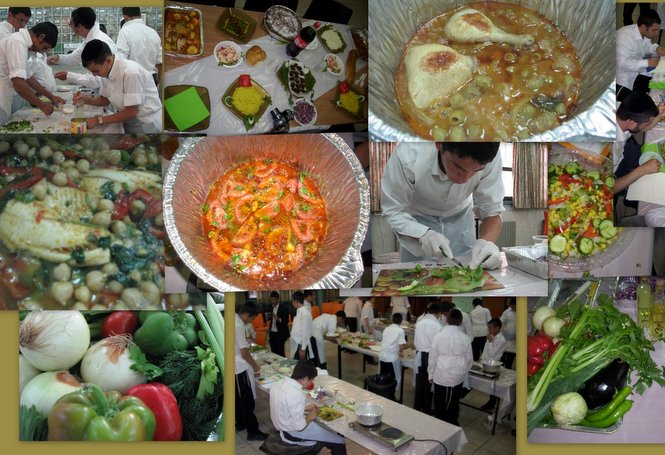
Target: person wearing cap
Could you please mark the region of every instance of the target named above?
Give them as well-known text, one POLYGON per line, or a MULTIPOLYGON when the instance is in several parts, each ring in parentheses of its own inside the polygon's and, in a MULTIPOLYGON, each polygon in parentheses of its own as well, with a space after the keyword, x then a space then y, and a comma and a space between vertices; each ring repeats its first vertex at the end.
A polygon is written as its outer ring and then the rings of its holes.
POLYGON ((0 40, 9 35, 20 30, 20 29, 25 28, 31 17, 31 9, 28 7, 8 7, 7 16, 6 20, 0 22, 0 40))
POLYGON ((64 104, 65 100, 53 94, 45 88, 30 74, 28 67, 29 51, 46 53, 57 44, 58 28, 51 22, 41 22, 28 30, 24 28, 3 38, 0 42, 0 125, 6 124, 10 119, 12 114, 22 108, 28 103, 38 108, 46 115, 51 115, 54 110, 54 105, 64 104), (41 101, 40 96, 48 98, 50 102, 41 101))
POLYGON ((146 25, 141 17, 141 12, 139 7, 123 7, 122 12, 124 23, 119 32, 116 41, 118 52, 127 59, 135 61, 152 74, 156 85, 158 85, 161 76, 162 64, 162 43, 160 35, 152 28, 146 25))
POLYGON ((112 115, 90 117, 86 119, 88 129, 93 129, 101 124, 122 122, 125 132, 136 134, 140 133, 151 134, 162 133, 162 106, 159 93, 149 73, 137 63, 130 60, 124 59, 120 54, 114 54, 105 42, 98 40, 91 40, 85 47, 81 55, 82 63, 92 74, 100 79, 101 86, 98 97, 77 93, 73 98, 73 104, 81 103, 98 106, 112 106, 115 111, 112 115))
POLYGON ((621 102, 630 92, 649 92, 648 83, 651 78, 646 71, 655 68, 658 64, 661 56, 665 55, 665 49, 652 41, 659 38, 661 19, 656 11, 649 9, 641 10, 636 24, 628 25, 621 28, 616 32, 616 85, 617 101, 621 102))
POLYGON ((501 232, 504 190, 503 186, 501 158, 498 153, 499 143, 430 143, 400 143, 390 157, 383 172, 381 187, 382 214, 399 238, 401 262, 408 262, 430 258, 442 259, 470 255, 469 267, 481 266, 490 269, 500 268, 502 262, 499 249, 496 244, 501 232), (474 212, 481 221, 477 238, 474 212))

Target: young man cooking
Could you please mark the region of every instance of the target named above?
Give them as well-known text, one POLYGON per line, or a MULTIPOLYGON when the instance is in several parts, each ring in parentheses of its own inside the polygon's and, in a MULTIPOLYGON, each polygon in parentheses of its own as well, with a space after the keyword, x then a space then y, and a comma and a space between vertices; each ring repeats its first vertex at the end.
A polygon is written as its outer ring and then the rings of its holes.
POLYGON ((87 126, 89 130, 105 123, 111 123, 122 122, 125 132, 130 133, 156 134, 162 131, 162 106, 159 93, 150 74, 136 62, 124 59, 121 55, 114 54, 105 42, 98 40, 92 40, 84 47, 81 57, 84 66, 95 76, 101 78, 99 96, 93 96, 76 93, 73 99, 74 104, 81 103, 98 106, 105 106, 112 105, 116 112, 110 115, 91 117, 87 118, 87 126))
POLYGON ((270 391, 270 414, 271 420, 283 443, 296 446, 307 446, 320 448, 328 447, 333 455, 345 455, 346 451, 343 437, 320 426, 316 422, 318 407, 312 403, 307 404, 303 390, 310 387, 318 374, 313 362, 300 360, 295 366, 291 378, 286 378, 274 384, 270 391))
POLYGON ((401 261, 407 262, 425 258, 438 258, 471 255, 470 267, 480 266, 490 269, 501 267, 501 254, 495 243, 501 232, 504 190, 502 180, 502 169, 498 143, 437 143, 400 143, 390 157, 383 172, 381 202, 384 216, 397 235, 400 243, 401 261), (478 240, 476 238, 474 210, 481 221, 478 240))
POLYGON ((431 415, 432 411, 432 398, 431 385, 428 380, 428 374, 427 374, 429 355, 433 339, 442 329, 439 319, 441 312, 441 308, 438 303, 434 302, 427 307, 427 312, 416 324, 415 329, 414 342, 416 350, 416 371, 415 386, 414 409, 431 415))
POLYGON ((312 325, 312 335, 315 341, 314 348, 315 359, 317 359, 318 367, 322 369, 327 369, 327 358, 325 340, 335 343, 339 340, 334 336, 337 328, 345 326, 346 314, 342 311, 338 311, 335 315, 324 313, 313 320, 312 325))

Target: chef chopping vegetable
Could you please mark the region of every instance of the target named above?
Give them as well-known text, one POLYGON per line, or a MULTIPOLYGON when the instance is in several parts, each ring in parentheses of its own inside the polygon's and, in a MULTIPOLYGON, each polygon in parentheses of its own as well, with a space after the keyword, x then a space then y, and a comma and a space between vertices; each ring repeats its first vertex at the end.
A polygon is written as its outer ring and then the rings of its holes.
POLYGON ((401 261, 406 262, 429 258, 452 258, 471 255, 469 266, 474 268, 480 265, 488 270, 501 267, 501 257, 496 242, 501 232, 504 191, 501 174, 502 170, 501 159, 498 153, 499 143, 400 143, 388 161, 383 172, 381 200, 383 215, 397 235, 400 243, 401 261), (474 212, 481 221, 477 239, 474 218, 474 212))

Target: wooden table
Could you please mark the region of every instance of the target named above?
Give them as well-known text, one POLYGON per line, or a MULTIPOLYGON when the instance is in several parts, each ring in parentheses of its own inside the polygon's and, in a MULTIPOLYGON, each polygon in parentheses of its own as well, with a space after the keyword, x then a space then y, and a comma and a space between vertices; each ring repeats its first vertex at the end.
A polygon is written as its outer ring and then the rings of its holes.
MULTIPOLYGON (((206 129, 197 132, 219 135, 244 134, 256 134, 268 132, 273 126, 270 111, 277 107, 281 111, 292 108, 289 96, 276 74, 278 66, 289 59, 285 51, 285 44, 271 38, 262 27, 263 13, 251 11, 242 11, 257 22, 256 30, 247 44, 239 44, 244 53, 253 45, 258 45, 263 48, 267 55, 266 60, 254 66, 249 66, 245 60, 237 68, 219 68, 213 53, 215 45, 230 38, 217 29, 216 24, 219 17, 227 9, 214 6, 169 2, 166 6, 194 7, 202 12, 203 50, 201 55, 193 57, 176 56, 166 53, 164 60, 164 87, 183 84, 206 87, 209 93, 211 106, 210 126, 206 129), (272 102, 255 127, 249 131, 245 130, 241 121, 228 111, 221 99, 226 90, 241 74, 248 74, 271 94, 272 102)), ((309 68, 316 79, 313 101, 317 109, 317 121, 313 127, 299 127, 295 122, 291 122, 291 131, 308 131, 325 130, 331 125, 353 123, 359 121, 335 106, 338 84, 346 75, 334 76, 324 71, 324 57, 327 52, 320 42, 314 49, 305 49, 296 58, 309 68)), ((347 45, 345 51, 337 54, 344 63, 348 54, 354 47, 349 25, 334 24, 335 28, 341 33, 347 45)), ((366 85, 367 62, 358 59, 356 65, 356 83, 353 88, 364 93, 366 85)), ((366 118, 367 102, 363 106, 366 118)), ((303 20, 303 26, 312 21, 303 20)))

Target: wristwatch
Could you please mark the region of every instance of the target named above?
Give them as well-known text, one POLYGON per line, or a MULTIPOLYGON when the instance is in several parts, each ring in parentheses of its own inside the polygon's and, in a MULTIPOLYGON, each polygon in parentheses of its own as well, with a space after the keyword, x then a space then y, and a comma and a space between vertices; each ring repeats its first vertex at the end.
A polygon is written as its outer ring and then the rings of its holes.
POLYGON ((98 125, 102 125, 103 123, 103 117, 102 115, 98 115, 97 117, 98 125))

